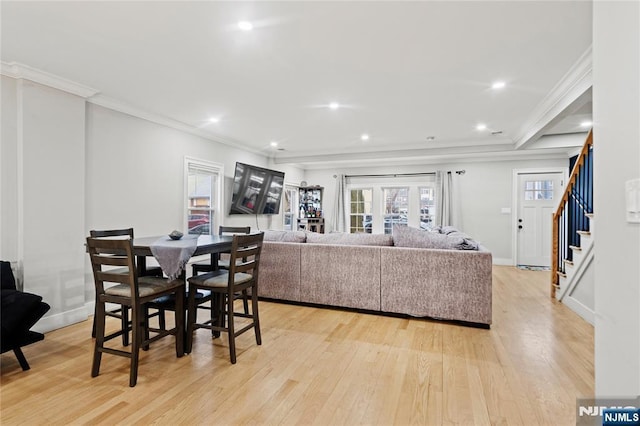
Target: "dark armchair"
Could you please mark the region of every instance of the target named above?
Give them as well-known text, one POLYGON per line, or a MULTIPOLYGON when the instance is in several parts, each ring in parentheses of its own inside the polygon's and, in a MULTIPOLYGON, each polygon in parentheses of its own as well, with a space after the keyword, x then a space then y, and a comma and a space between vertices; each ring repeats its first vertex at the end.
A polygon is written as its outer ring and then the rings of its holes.
POLYGON ((23 370, 29 370, 29 365, 20 348, 44 339, 44 334, 29 330, 50 308, 49 304, 42 302, 41 296, 17 290, 15 279, 9 262, 0 261, 1 268, 0 273, 1 288, 0 292, 1 304, 1 337, 1 354, 13 350, 23 370))

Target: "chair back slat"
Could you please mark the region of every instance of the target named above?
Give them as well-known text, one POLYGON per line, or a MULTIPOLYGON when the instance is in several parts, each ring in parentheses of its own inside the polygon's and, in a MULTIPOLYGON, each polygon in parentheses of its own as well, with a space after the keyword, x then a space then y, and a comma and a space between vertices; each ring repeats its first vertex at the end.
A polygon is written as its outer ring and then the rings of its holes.
POLYGON ((90 230, 90 236, 96 238, 112 237, 119 236, 127 236, 132 239, 134 238, 134 232, 133 228, 129 228, 125 229, 105 230, 90 230))

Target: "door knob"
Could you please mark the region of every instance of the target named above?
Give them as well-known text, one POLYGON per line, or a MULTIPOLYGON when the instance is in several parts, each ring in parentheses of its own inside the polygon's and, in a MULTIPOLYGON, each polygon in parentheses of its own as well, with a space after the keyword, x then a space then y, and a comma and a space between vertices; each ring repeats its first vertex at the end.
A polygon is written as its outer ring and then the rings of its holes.
POLYGON ((520 225, 519 224, 518 229, 523 229, 523 227, 524 226, 520 225))
POLYGON ((523 222, 523 219, 518 219, 518 222, 521 223, 523 222))

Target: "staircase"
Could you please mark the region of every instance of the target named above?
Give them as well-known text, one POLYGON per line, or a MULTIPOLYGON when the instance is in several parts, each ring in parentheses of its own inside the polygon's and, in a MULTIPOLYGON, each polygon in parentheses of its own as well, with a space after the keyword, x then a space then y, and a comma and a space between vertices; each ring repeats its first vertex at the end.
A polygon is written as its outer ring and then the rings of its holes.
POLYGON ((557 209, 553 216, 552 226, 551 295, 566 304, 589 322, 593 322, 593 251, 594 233, 593 197, 593 138, 591 130, 575 163, 567 186, 557 209))

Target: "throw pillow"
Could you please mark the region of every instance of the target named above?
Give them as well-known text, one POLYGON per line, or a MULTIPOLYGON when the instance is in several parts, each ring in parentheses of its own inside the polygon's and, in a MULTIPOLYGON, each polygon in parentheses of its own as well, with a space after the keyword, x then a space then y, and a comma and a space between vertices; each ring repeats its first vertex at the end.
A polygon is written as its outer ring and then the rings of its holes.
POLYGON ((393 231, 394 245, 399 247, 418 248, 426 248, 456 250, 478 250, 478 244, 470 238, 465 238, 461 236, 440 234, 421 230, 417 228, 406 226, 399 226, 395 225, 393 231))

